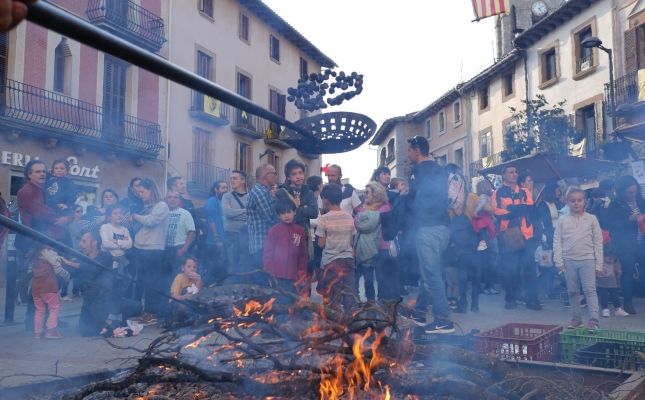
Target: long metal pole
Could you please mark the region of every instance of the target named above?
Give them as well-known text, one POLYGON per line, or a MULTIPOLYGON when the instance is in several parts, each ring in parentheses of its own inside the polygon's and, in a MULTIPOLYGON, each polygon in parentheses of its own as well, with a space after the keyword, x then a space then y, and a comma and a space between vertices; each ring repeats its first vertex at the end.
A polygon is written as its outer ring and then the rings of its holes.
POLYGON ((609 57, 609 63, 610 85, 610 103, 612 118, 611 117, 612 123, 612 134, 616 129, 616 116, 615 93, 614 73, 613 56, 613 51, 610 49, 604 48, 609 57))
POLYGON ((301 134, 305 139, 316 140, 311 132, 231 91, 177 65, 151 52, 145 50, 91 24, 44 1, 37 1, 32 4, 28 4, 29 9, 27 19, 43 27, 126 61, 139 67, 209 96, 288 128, 301 134))

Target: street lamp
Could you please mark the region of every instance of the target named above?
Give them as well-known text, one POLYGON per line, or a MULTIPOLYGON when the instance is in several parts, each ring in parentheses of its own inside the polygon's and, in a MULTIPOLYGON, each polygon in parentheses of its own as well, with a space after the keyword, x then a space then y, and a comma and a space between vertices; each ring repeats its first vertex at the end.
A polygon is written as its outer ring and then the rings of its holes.
POLYGON ((610 104, 612 120, 612 131, 616 129, 616 122, 615 91, 614 79, 613 64, 613 54, 612 49, 607 48, 602 45, 602 41, 597 37, 590 36, 582 40, 581 46, 585 48, 597 48, 607 53, 609 58, 610 92, 610 104))

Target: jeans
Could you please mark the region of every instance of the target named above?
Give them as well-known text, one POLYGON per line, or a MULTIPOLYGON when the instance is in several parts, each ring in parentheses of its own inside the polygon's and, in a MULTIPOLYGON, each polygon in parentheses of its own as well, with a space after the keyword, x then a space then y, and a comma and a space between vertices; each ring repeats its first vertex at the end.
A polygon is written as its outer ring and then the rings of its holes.
POLYGON ((613 288, 597 287, 598 296, 601 309, 607 309, 610 301, 616 309, 621 307, 618 288, 613 288))
POLYGON ((355 304, 355 299, 358 295, 355 291, 355 272, 354 260, 351 258, 336 259, 324 266, 321 278, 318 280, 317 291, 323 298, 323 303, 335 310, 340 311, 342 307, 348 315, 355 304))
POLYGON ((420 227, 417 232, 416 241, 416 247, 419 263, 419 270, 421 278, 421 289, 424 293, 426 299, 432 298, 433 303, 432 312, 436 319, 448 319, 450 315, 446 293, 445 284, 442 278, 442 254, 446 249, 448 244, 450 232, 448 226, 438 225, 427 227, 420 227))
POLYGON ((535 246, 531 245, 531 241, 527 241, 524 249, 518 251, 510 252, 506 251, 500 243, 500 264, 503 275, 503 284, 505 292, 505 302, 514 302, 518 300, 519 296, 519 288, 523 285, 527 302, 528 303, 538 304, 537 293, 537 278, 536 265, 534 259, 535 246))
MULTIPOLYGON (((376 299, 375 284, 375 258, 366 262, 357 265, 356 272, 355 281, 355 285, 356 293, 360 293, 360 278, 363 277, 364 279, 365 296, 368 301, 372 301, 376 299)), ((380 284, 379 286, 379 297, 380 295, 380 284)))
POLYGON ((622 270, 622 273, 620 279, 620 284, 623 295, 625 306, 634 306, 632 301, 633 297, 634 280, 633 278, 635 266, 638 262, 641 269, 641 273, 645 271, 645 250, 641 247, 645 247, 642 243, 637 243, 637 245, 631 248, 620 248, 618 252, 622 270))
POLYGON ((596 291, 596 285, 595 260, 564 260, 566 280, 572 312, 572 319, 578 322, 581 322, 581 310, 579 306, 580 302, 580 285, 587 301, 589 316, 590 319, 598 320, 599 314, 599 308, 598 299, 596 291))
POLYGON ((479 299, 481 279, 481 261, 479 258, 479 254, 462 254, 457 257, 457 264, 459 267, 459 305, 465 308, 468 304, 467 297, 468 282, 470 281, 472 286, 471 293, 471 305, 476 308, 479 307, 479 299))
POLYGON ((170 291, 170 286, 168 285, 170 273, 167 269, 167 265, 164 261, 164 250, 144 250, 135 248, 133 251, 137 274, 136 283, 136 299, 144 298, 144 311, 153 314, 163 315, 167 312, 168 298, 161 295, 162 292, 169 295, 170 291))
POLYGON ((389 249, 383 249, 385 250, 380 250, 376 260, 375 270, 378 287, 378 296, 379 300, 398 300, 400 297, 400 291, 401 287, 400 276, 396 258, 390 256, 389 249))

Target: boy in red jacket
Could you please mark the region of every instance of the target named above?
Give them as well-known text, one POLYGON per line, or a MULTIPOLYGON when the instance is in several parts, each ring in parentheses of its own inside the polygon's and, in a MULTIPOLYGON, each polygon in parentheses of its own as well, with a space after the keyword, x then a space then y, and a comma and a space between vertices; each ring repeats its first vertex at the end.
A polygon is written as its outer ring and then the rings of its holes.
POLYGON ((264 269, 275 278, 279 288, 289 292, 305 295, 306 291, 304 285, 307 281, 306 277, 307 257, 307 237, 302 227, 294 223, 297 208, 291 201, 276 203, 276 209, 280 222, 269 230, 263 249, 263 259, 264 269))

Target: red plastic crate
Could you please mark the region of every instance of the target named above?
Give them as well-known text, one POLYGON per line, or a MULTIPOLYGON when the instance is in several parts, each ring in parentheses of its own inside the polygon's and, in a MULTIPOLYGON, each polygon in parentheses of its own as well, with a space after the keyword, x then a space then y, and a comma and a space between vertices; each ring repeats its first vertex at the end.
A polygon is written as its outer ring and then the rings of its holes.
POLYGON ((545 325, 522 323, 510 323, 475 335, 475 351, 483 353, 494 353, 501 359, 544 361, 550 361, 559 354, 559 333, 563 327, 555 325, 545 325))

